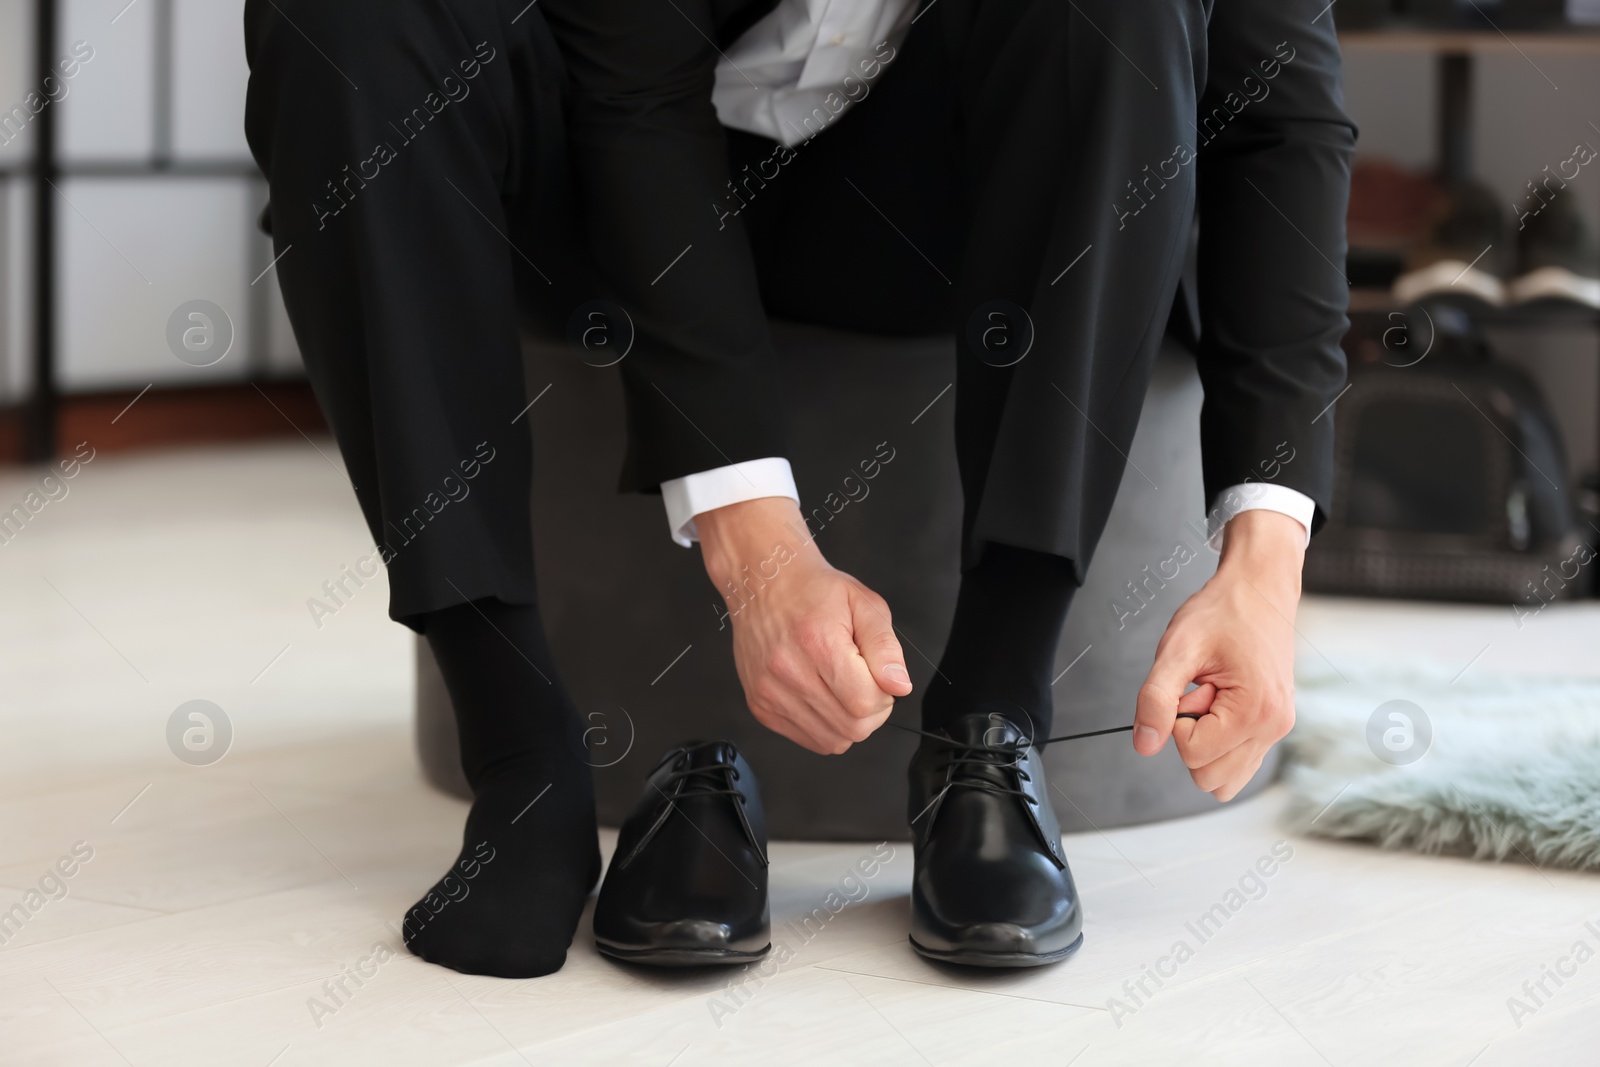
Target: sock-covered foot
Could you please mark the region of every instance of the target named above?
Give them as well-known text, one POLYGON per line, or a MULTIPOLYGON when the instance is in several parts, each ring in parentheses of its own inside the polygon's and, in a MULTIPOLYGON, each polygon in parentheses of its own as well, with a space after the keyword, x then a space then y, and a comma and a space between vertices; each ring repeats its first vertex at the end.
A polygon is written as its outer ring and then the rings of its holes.
POLYGON ((448 873, 406 913, 402 930, 408 948, 422 959, 466 973, 508 978, 528 978, 552 973, 562 967, 587 897, 599 878, 600 861, 589 767, 580 765, 581 774, 510 768, 481 786, 466 823, 462 852, 448 873))
POLYGON ((463 768, 476 797, 465 827, 463 852, 447 874, 406 915, 402 929, 408 947, 419 957, 463 972, 503 977, 534 977, 561 968, 587 896, 599 878, 600 868, 591 766, 587 763, 578 713, 560 681, 536 607, 486 599, 426 614, 423 628, 450 693, 457 720, 463 768))

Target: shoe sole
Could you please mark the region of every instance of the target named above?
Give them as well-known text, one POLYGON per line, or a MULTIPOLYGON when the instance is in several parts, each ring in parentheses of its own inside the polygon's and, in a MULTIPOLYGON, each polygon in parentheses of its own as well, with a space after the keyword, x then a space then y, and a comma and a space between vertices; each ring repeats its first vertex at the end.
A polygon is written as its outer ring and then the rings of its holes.
POLYGON ((1044 954, 986 952, 975 950, 955 950, 945 951, 929 949, 916 942, 914 938, 907 938, 916 952, 926 958, 942 962, 968 966, 1000 969, 1038 967, 1057 963, 1069 957, 1081 947, 1085 936, 1081 932, 1076 940, 1063 949, 1044 954))
POLYGON ((596 946, 600 953, 615 960, 631 963, 665 967, 694 967, 739 965, 764 958, 770 951, 771 943, 758 950, 664 948, 654 947, 637 948, 610 944, 597 939, 596 946))

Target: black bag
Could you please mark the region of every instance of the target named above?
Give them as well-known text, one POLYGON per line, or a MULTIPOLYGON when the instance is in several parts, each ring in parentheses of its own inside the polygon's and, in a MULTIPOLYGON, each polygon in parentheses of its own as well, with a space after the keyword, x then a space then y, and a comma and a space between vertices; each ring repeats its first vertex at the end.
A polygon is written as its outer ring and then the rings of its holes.
POLYGON ((1314 592, 1510 603, 1536 609, 1546 602, 1578 595, 1593 573, 1583 571, 1595 553, 1578 539, 1564 452, 1557 427, 1536 385, 1518 369, 1494 362, 1466 310, 1449 303, 1433 303, 1409 311, 1404 326, 1388 325, 1388 332, 1403 330, 1406 343, 1367 347, 1386 358, 1352 362, 1350 387, 1337 404, 1335 489, 1329 521, 1308 550, 1303 586, 1314 592))

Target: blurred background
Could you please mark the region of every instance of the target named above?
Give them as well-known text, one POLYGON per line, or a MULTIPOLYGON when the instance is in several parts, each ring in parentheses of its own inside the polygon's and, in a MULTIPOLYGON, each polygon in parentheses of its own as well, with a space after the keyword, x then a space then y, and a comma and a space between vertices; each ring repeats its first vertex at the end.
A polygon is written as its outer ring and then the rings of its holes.
POLYGON ((242 123, 247 73, 242 40, 242 1, 142 0, 135 2, 5 0, 0 11, 0 210, 0 346, 0 387, 7 412, 6 458, 41 459, 73 435, 79 413, 140 391, 201 390, 186 399, 185 420, 167 420, 164 431, 133 410, 118 424, 127 438, 107 441, 110 449, 242 431, 226 400, 245 382, 276 383, 297 379, 300 361, 268 266, 273 254, 254 224, 267 195, 244 142, 242 123), (175 360, 166 339, 166 320, 181 303, 202 298, 224 309, 232 325, 233 349, 212 367, 194 367, 175 360))
MULTIPOLYGON (((37 460, 83 438, 72 429, 83 412, 119 408, 148 385, 152 393, 121 419, 105 450, 252 433, 294 433, 281 418, 260 419, 255 409, 267 409, 246 383, 288 387, 298 380, 298 358, 269 265, 274 253, 254 224, 267 196, 245 145, 242 126, 246 81, 239 0, 0 0, 0 339, 0 457, 37 460), (217 304, 231 320, 234 348, 214 366, 196 367, 175 360, 166 339, 167 320, 180 305, 199 298, 217 304), (157 418, 138 409, 167 411, 162 393, 182 401, 183 419, 157 418), (77 49, 85 51, 73 77, 59 77, 58 65, 77 49), (28 104, 43 95, 52 101, 35 114, 28 104), (59 94, 49 98, 46 76, 59 80, 59 94)), ((1516 224, 1535 180, 1560 171, 1577 144, 1599 144, 1600 50, 1591 36, 1547 31, 1564 14, 1560 2, 1459 4, 1341 0, 1330 12, 1344 31, 1346 99, 1360 132, 1352 279, 1359 308, 1373 309, 1399 268, 1360 253, 1376 249, 1402 260, 1427 241, 1438 210, 1428 178, 1437 173, 1449 183, 1475 181, 1499 219, 1484 243, 1498 246, 1483 264, 1510 278, 1516 270, 1516 224), (1512 39, 1490 28, 1490 20, 1523 35, 1512 39)), ((1558 416, 1576 479, 1593 473, 1599 437, 1592 338, 1575 329, 1531 329, 1497 348, 1497 356, 1529 369, 1558 416)), ((1562 197, 1592 235, 1600 224, 1600 167, 1566 164, 1562 197)), ((1600 5, 1572 2, 1572 18, 1592 17, 1600 5)))

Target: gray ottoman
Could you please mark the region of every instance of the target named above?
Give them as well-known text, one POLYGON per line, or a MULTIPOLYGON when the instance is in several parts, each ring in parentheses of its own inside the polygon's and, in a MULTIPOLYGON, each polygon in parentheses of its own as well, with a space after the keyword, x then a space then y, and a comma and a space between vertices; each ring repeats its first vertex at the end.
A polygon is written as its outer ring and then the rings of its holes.
MULTIPOLYGON (((905 837, 905 768, 916 738, 887 728, 840 757, 815 756, 759 727, 743 704, 722 605, 693 551, 671 544, 660 499, 614 492, 623 446, 622 401, 616 371, 588 367, 566 349, 530 342, 527 359, 530 398, 547 389, 529 413, 535 456, 533 513, 543 616, 565 680, 587 720, 602 822, 614 826, 625 816, 649 767, 663 750, 688 738, 732 738, 760 773, 773 837, 792 839, 892 839, 905 837)), ((871 339, 807 326, 775 324, 796 474, 807 514, 831 494, 836 507, 862 460, 881 460, 875 479, 852 479, 849 502, 811 526, 826 557, 888 598, 915 685, 927 686, 947 633, 958 584, 960 493, 952 441, 954 361, 949 339, 871 339)), ((1077 597, 1057 655, 1056 734, 1127 724, 1158 640, 1175 609, 1214 572, 1215 560, 1194 531, 1204 515, 1197 427, 1202 394, 1190 355, 1172 345, 1160 357, 1116 504, 1086 585, 1077 597), (1146 573, 1173 573, 1174 547, 1181 542, 1201 552, 1161 586, 1146 573)), ((1195 789, 1172 748, 1152 760, 1135 756, 1125 734, 1054 745, 1047 752, 1061 824, 1068 831, 1154 821, 1213 809, 1216 801, 1195 789)), ((426 643, 418 641, 418 752, 430 782, 465 796, 449 700, 426 643)), ((918 725, 915 695, 895 711, 895 721, 918 725)), ((1276 770, 1276 750, 1245 793, 1264 787, 1276 770)))

